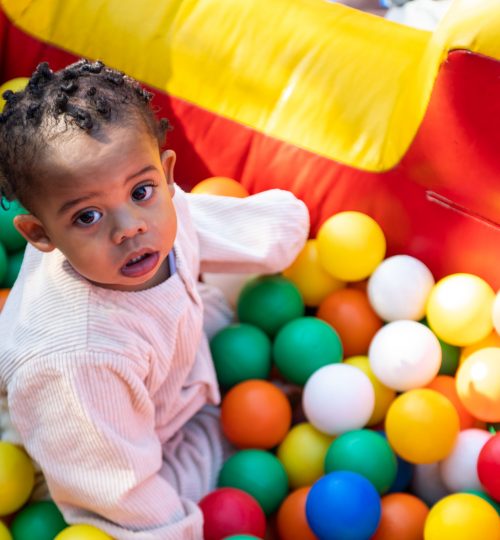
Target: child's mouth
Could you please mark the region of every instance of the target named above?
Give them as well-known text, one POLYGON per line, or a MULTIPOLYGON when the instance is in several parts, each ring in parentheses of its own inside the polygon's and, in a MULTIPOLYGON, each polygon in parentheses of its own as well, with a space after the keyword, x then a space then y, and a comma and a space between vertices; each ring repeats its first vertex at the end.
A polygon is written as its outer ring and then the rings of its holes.
POLYGON ((151 252, 149 253, 145 253, 139 256, 133 258, 128 261, 125 265, 121 267, 121 272, 123 276, 130 277, 139 277, 143 275, 147 274, 153 270, 158 263, 159 259, 159 252, 151 252))

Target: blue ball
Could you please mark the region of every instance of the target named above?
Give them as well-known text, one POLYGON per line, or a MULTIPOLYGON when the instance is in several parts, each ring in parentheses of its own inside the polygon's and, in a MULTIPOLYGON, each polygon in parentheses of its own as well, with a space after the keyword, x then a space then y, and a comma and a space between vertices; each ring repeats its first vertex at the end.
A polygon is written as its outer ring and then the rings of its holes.
POLYGON ((310 527, 319 540, 369 540, 378 527, 381 515, 381 506, 380 497, 374 486, 364 477, 357 473, 346 471, 335 471, 324 476, 314 483, 308 495, 306 502, 306 516, 310 527))

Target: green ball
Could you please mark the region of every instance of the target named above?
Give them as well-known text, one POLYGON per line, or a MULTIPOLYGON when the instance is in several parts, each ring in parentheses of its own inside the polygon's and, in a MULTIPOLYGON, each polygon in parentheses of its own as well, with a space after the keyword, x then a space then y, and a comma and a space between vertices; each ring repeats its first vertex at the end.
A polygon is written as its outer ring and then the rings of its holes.
POLYGON ((394 452, 385 438, 380 434, 370 430, 361 429, 348 432, 341 435, 331 443, 325 457, 325 473, 337 471, 349 471, 358 473, 368 479, 374 486, 380 494, 386 493, 392 485, 396 477, 397 471, 397 460, 394 452))
POLYGON ((261 540, 257 537, 252 535, 248 535, 245 534, 241 535, 233 535, 228 537, 224 537, 224 539, 222 540, 261 540))
POLYGON ((23 251, 17 252, 8 256, 6 272, 1 281, 1 288, 11 288, 16 280, 20 270, 22 263, 24 255, 24 249, 23 251))
POLYGON ((317 370, 325 365, 342 362, 343 350, 341 340, 336 332, 329 324, 315 317, 301 317, 290 322, 281 328, 276 337, 273 346, 273 359, 278 369, 285 378, 298 385, 304 385, 309 377, 317 370))
POLYGON ((13 225, 13 219, 16 215, 29 213, 16 201, 12 201, 10 202, 3 199, 4 203, 8 208, 8 210, 4 210, 0 204, 0 241, 4 246, 8 252, 14 252, 20 250, 26 245, 26 241, 13 225))
POLYGON ((238 318, 242 322, 252 324, 260 328, 270 336, 274 337, 281 327, 288 322, 304 315, 305 309, 302 297, 297 287, 290 281, 280 276, 264 276, 253 279, 245 285, 240 294, 237 305, 238 318))
POLYGON ((485 493, 481 491, 473 489, 469 489, 462 492, 475 495, 482 498, 484 500, 493 506, 499 515, 500 515, 500 503, 497 502, 485 493))
POLYGON ((56 505, 51 501, 42 501, 33 503, 26 507, 18 513, 12 522, 11 527, 11 533, 14 540, 53 540, 57 534, 68 526, 56 505))
POLYGON ((258 501, 264 512, 268 516, 278 509, 288 492, 288 479, 285 469, 277 457, 271 453, 263 450, 249 449, 237 452, 225 462, 219 474, 218 487, 231 487, 240 489, 250 494, 258 501))
POLYGON ((8 259, 6 251, 3 245, 0 242, 0 283, 2 283, 7 273, 8 263, 8 259))
POLYGON ((438 338, 441 347, 442 353, 442 359, 440 368, 438 374, 441 375, 447 375, 454 376, 458 368, 461 350, 460 348, 449 344, 445 342, 438 338))
POLYGON ((218 380, 221 388, 228 389, 236 384, 249 379, 268 379, 271 367, 271 342, 268 336, 260 329, 252 325, 242 323, 228 326, 217 333, 210 342, 210 347, 218 380))

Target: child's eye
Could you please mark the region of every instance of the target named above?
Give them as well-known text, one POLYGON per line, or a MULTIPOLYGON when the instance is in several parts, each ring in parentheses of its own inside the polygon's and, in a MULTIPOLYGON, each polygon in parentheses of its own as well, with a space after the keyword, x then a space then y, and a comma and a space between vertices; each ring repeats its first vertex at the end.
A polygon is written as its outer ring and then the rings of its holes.
POLYGON ((137 201, 144 201, 150 199, 153 193, 153 190, 154 186, 150 184, 148 185, 143 185, 136 188, 134 190, 132 193, 132 198, 137 201))
POLYGON ((102 214, 96 210, 89 210, 82 213, 76 218, 75 222, 79 224, 79 225, 88 226, 95 224, 101 218, 102 214))

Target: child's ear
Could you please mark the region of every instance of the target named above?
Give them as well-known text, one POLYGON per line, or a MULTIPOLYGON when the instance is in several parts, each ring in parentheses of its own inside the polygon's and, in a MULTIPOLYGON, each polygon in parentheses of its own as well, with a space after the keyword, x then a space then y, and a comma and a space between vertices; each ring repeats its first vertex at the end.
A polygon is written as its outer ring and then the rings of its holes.
POLYGON ((169 149, 163 152, 161 158, 163 168, 167 182, 168 187, 172 198, 175 192, 174 177, 174 168, 176 159, 176 155, 174 151, 169 149))
POLYGON ((15 227, 24 238, 37 249, 43 252, 49 252, 55 249, 55 245, 51 241, 41 221, 32 214, 21 214, 16 216, 15 215, 13 222, 15 227))

